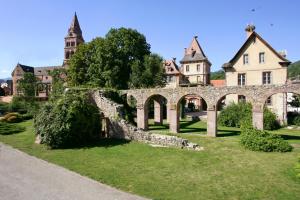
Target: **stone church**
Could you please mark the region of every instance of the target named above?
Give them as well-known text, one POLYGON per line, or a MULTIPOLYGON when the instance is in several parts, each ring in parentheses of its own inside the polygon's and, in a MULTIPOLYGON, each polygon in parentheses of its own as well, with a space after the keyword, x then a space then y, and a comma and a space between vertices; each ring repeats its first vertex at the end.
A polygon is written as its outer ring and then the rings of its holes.
POLYGON ((36 92, 36 96, 41 97, 47 97, 50 91, 51 91, 52 79, 50 72, 55 69, 68 68, 68 62, 73 54, 74 54, 77 48, 80 44, 84 43, 84 39, 82 35, 82 31, 76 13, 75 14, 68 30, 67 36, 64 38, 65 42, 64 53, 64 59, 62 65, 58 66, 46 66, 38 67, 30 66, 18 63, 14 69, 12 73, 13 89, 13 95, 18 95, 19 91, 17 90, 18 86, 18 81, 23 77, 24 73, 32 73, 36 76, 39 81, 38 89, 36 92))

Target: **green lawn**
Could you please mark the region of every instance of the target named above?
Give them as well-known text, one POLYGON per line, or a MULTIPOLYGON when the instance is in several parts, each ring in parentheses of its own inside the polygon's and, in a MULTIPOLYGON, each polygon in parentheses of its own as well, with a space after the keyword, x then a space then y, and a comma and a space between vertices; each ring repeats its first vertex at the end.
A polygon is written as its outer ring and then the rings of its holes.
MULTIPOLYGON (((239 129, 220 127, 220 138, 209 138, 204 136, 206 125, 202 122, 182 122, 183 133, 179 135, 203 146, 206 150, 198 152, 169 148, 155 148, 142 143, 111 140, 105 140, 93 146, 77 149, 49 150, 43 145, 37 145, 33 143, 34 139, 32 121, 19 123, 26 128, 25 132, 8 135, 0 135, 0 141, 6 143, 30 154, 74 171, 120 189, 153 199, 264 199, 300 199, 300 180, 295 177, 294 167, 300 154, 300 148, 296 147, 291 153, 273 153, 253 152, 242 148, 239 144, 239 129)), ((281 129, 275 132, 284 136, 293 144, 300 145, 300 131, 281 129)), ((149 127, 160 132, 167 133, 163 126, 159 127, 149 127)))

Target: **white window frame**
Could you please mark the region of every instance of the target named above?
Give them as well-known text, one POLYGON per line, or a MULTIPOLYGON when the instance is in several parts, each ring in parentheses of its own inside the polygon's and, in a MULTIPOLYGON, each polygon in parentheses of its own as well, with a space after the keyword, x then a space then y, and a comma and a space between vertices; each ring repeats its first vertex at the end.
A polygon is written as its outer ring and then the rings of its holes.
POLYGON ((266 72, 262 72, 262 84, 264 85, 268 85, 272 84, 272 72, 270 71, 264 71, 266 72))
POLYGON ((243 54, 243 64, 245 65, 249 64, 249 54, 247 53, 245 54, 243 54))
POLYGON ((260 52, 259 55, 259 63, 261 64, 265 63, 265 52, 260 52))
POLYGON ((237 80, 238 86, 242 86, 246 85, 246 73, 238 73, 238 82, 237 80))

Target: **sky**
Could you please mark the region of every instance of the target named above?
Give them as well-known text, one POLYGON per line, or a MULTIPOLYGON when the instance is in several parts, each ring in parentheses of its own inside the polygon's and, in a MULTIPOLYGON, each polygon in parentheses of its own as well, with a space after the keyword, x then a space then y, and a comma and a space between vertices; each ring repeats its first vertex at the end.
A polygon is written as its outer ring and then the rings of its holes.
POLYGON ((289 60, 293 62, 300 60, 300 26, 299 22, 300 16, 300 0, 253 0, 249 1, 239 0, 136 0, 25 0, 0 0, 0 78, 10 77, 13 69, 17 63, 33 66, 46 66, 61 65, 63 61, 64 38, 76 10, 85 41, 90 41, 96 37, 103 37, 112 28, 126 27, 135 29, 146 36, 147 41, 151 46, 151 51, 159 54, 165 59, 176 57, 178 62, 183 56, 184 48, 189 46, 193 36, 197 35, 200 44, 206 55, 212 64, 212 71, 220 70, 223 64, 231 59, 245 41, 246 35, 244 30, 247 24, 251 23, 255 24, 257 32, 277 50, 287 50, 289 60))

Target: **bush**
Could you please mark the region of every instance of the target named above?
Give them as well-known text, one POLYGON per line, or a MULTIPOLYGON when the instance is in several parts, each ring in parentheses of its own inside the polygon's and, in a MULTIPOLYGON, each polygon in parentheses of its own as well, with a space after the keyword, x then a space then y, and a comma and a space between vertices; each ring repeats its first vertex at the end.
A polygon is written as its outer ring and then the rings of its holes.
POLYGON ((264 125, 264 129, 267 130, 274 130, 280 128, 280 126, 276 118, 276 116, 270 109, 266 108, 264 110, 264 120, 263 118, 264 122, 263 121, 264 125))
POLYGON ((259 130, 252 128, 246 128, 242 130, 241 135, 241 144, 247 149, 254 151, 275 152, 288 152, 292 150, 292 146, 286 141, 281 138, 280 136, 268 133, 269 132, 259 130))
POLYGON ((247 123, 252 123, 252 107, 250 103, 240 103, 236 104, 234 103, 229 104, 231 105, 225 106, 227 107, 223 110, 221 112, 218 118, 218 121, 220 125, 231 127, 240 127, 242 122, 245 121, 249 122, 247 123))
POLYGON ((5 115, 4 116, 1 120, 2 122, 13 123, 17 123, 23 121, 22 115, 18 114, 20 113, 15 113, 15 112, 13 113, 9 113, 5 115))
POLYGON ((300 115, 297 115, 293 120, 293 124, 299 126, 300 126, 300 115))
POLYGON ((10 124, 2 122, 0 122, 0 135, 8 135, 21 132, 25 131, 25 128, 16 124, 10 124))
MULTIPOLYGON (((218 118, 218 123, 223 126, 232 127, 240 127, 243 122, 248 124, 252 124, 252 105, 249 103, 245 103, 241 102, 241 103, 234 104, 236 103, 232 103, 224 108, 221 112, 218 118)), ((264 129, 267 130, 272 130, 280 128, 280 126, 277 120, 276 119, 276 115, 271 111, 267 108, 265 108, 264 111, 264 129)))
POLYGON ((17 112, 21 114, 26 114, 33 115, 37 113, 39 108, 39 104, 36 102, 34 97, 32 98, 19 96, 15 96, 14 98, 13 96, 12 102, 8 105, 9 109, 7 109, 11 112, 17 112))
POLYGON ((87 97, 86 93, 81 93, 77 94, 71 93, 67 93, 56 101, 50 102, 43 106, 35 117, 34 120, 34 126, 37 134, 40 135, 42 143, 46 143, 50 148, 60 148, 75 147, 89 144, 94 140, 100 137, 100 117, 98 108, 90 104, 87 97))

